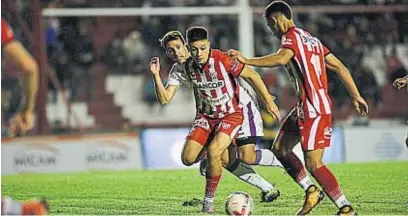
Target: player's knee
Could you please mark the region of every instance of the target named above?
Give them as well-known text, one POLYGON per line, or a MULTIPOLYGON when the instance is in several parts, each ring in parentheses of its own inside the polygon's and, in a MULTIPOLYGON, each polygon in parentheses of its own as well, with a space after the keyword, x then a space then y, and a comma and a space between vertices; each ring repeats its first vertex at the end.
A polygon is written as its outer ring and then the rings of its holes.
POLYGON ((193 165, 196 161, 196 157, 195 157, 191 155, 183 155, 182 158, 182 162, 185 166, 189 166, 193 165))
POLYGON ((324 165, 321 159, 307 158, 305 158, 305 162, 306 168, 307 168, 309 172, 313 172, 319 168, 324 165))
POLYGON ((241 161, 243 161, 245 163, 250 164, 254 164, 256 160, 256 152, 254 151, 240 151, 240 153, 239 153, 241 161))

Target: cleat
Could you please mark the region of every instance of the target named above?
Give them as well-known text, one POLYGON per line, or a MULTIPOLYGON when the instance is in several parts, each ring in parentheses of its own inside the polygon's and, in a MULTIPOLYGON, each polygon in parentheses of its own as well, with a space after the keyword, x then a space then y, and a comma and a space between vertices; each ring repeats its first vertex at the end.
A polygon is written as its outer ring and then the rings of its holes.
POLYGON ((357 213, 350 205, 346 205, 342 207, 341 207, 337 213, 335 214, 340 216, 345 215, 357 215, 357 213))
POLYGON ((44 215, 48 214, 49 208, 48 202, 43 198, 42 198, 38 200, 22 201, 23 213, 25 215, 44 215))
POLYGON ((210 202, 205 200, 203 200, 202 213, 213 214, 215 213, 214 204, 214 202, 210 202))
POLYGON ((261 202, 272 202, 277 199, 280 195, 280 191, 275 188, 276 189, 273 189, 269 191, 261 192, 261 202))
POLYGON ((318 188, 315 185, 311 185, 306 191, 305 200, 303 206, 296 214, 299 215, 303 215, 307 214, 324 198, 324 193, 318 188))
POLYGON ((206 173, 208 165, 208 160, 205 156, 200 162, 200 168, 199 166, 200 175, 202 176, 206 176, 206 173))

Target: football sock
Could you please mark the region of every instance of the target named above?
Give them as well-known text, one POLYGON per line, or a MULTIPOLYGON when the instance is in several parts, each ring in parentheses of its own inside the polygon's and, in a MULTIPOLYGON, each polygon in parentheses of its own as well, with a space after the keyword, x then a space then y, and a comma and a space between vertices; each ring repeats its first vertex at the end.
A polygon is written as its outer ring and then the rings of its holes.
POLYGON ((256 157, 255 164, 257 165, 274 166, 278 166, 282 167, 282 165, 280 162, 271 150, 267 149, 258 149, 260 150, 256 150, 256 157))
POLYGON ((313 183, 309 176, 308 176, 304 166, 300 160, 293 152, 290 152, 285 155, 285 157, 280 158, 280 162, 282 163, 285 168, 287 172, 292 178, 294 180, 306 191, 309 186, 313 185, 313 183))
POLYGON ((335 177, 332 173, 326 166, 323 166, 317 169, 312 173, 314 177, 319 183, 323 188, 324 191, 333 202, 340 208, 346 205, 350 205, 349 201, 346 198, 338 184, 338 183, 335 177))
POLYGON ((12 198, 8 197, 2 197, 1 214, 4 215, 21 215, 23 214, 22 209, 22 203, 19 201, 13 200, 12 198))
POLYGON ((205 195, 205 199, 208 201, 213 201, 214 196, 219 182, 221 177, 221 175, 212 177, 210 176, 206 176, 206 180, 205 195))
POLYGON ((240 179, 248 183, 249 184, 258 188, 264 192, 274 189, 274 186, 259 175, 254 171, 252 167, 247 164, 246 164, 239 160, 236 160, 232 165, 226 168, 229 172, 236 176, 240 179))

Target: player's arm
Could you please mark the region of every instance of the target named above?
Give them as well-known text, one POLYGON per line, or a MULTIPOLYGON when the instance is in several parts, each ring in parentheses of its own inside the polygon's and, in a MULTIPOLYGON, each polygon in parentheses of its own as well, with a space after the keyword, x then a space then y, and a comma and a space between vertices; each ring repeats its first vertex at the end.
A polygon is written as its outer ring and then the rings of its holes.
POLYGON ((244 57, 239 51, 235 50, 229 50, 228 52, 229 56, 233 58, 237 58, 240 62, 248 65, 262 67, 272 67, 286 65, 294 55, 293 51, 290 49, 284 48, 280 48, 277 53, 272 54, 260 57, 248 58, 244 57))
POLYGON ((152 73, 154 82, 155 84, 155 90, 157 98, 162 105, 168 104, 172 100, 179 88, 179 85, 175 85, 169 84, 165 87, 161 79, 160 74, 160 65, 159 58, 157 57, 153 57, 150 62, 150 72, 152 73))
POLYGON ((366 115, 368 112, 368 106, 364 99, 362 98, 356 85, 349 71, 346 67, 336 56, 331 53, 330 53, 326 55, 325 59, 326 67, 330 70, 336 72, 342 81, 348 91, 353 98, 353 104, 358 112, 363 115, 366 115))
POLYGON ((278 119, 280 120, 281 118, 279 113, 278 108, 274 102, 275 97, 274 97, 270 95, 266 86, 259 74, 256 72, 251 68, 245 65, 240 74, 240 76, 248 81, 255 90, 260 98, 264 99, 263 100, 266 104, 268 108, 268 111, 278 119))
POLYGON ((325 60, 327 68, 332 71, 336 72, 353 98, 360 97, 361 97, 357 87, 349 71, 345 65, 334 55, 331 53, 327 55, 326 54, 325 60))
POLYGON ((24 77, 23 79, 24 83, 23 86, 25 94, 25 101, 23 107, 22 106, 23 111, 33 112, 36 102, 36 98, 38 87, 38 81, 39 73, 38 66, 32 55, 25 49, 19 41, 14 40, 4 45, 4 52, 9 56, 11 60, 15 62, 24 73, 24 77))

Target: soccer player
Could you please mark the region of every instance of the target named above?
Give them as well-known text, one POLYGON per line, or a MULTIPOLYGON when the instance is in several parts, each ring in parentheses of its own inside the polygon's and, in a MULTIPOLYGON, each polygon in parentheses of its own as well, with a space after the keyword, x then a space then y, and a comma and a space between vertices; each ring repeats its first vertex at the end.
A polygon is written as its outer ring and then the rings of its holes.
MULTIPOLYGON (((255 90, 250 85, 247 81, 240 77, 238 79, 240 87, 246 92, 243 94, 241 94, 241 98, 243 106, 243 110, 244 118, 243 123, 241 128, 238 132, 235 142, 239 149, 239 158, 245 163, 250 165, 254 165, 275 166, 282 167, 282 165, 270 149, 255 149, 256 143, 260 139, 264 136, 263 127, 263 122, 255 90)), ((202 174, 204 176, 206 167, 200 166, 202 174)), ((207 159, 203 159, 200 165, 205 163, 202 163, 207 159)))
MULTIPOLYGON (((189 54, 185 48, 181 34, 176 32, 169 32, 162 40, 162 44, 165 48, 169 56, 173 56, 179 63, 174 65, 169 76, 168 84, 165 89, 157 72, 154 76, 158 98, 163 105, 170 101, 181 84, 182 83, 192 86, 195 94, 197 107, 197 116, 194 122, 193 127, 187 138, 182 157, 183 163, 187 165, 191 165, 197 161, 198 155, 206 144, 211 141, 208 148, 208 154, 210 165, 207 173, 206 194, 203 204, 203 212, 214 212, 213 199, 216 188, 220 179, 221 172, 215 173, 210 173, 212 169, 212 164, 221 165, 221 155, 230 144, 237 131, 242 123, 242 109, 239 99, 240 90, 235 77, 240 74, 248 76, 251 72, 238 62, 230 62, 226 54, 218 50, 212 50, 212 54, 210 59, 209 52, 209 43, 206 43, 207 47, 203 48, 208 53, 205 58, 209 60, 209 64, 205 65, 204 69, 194 60, 184 61, 189 58, 189 54)), ((195 46, 194 42, 208 42, 208 32, 203 28, 197 28, 194 33, 189 35, 190 42, 193 41, 190 45, 195 46)), ((280 117, 276 105, 273 103, 272 98, 267 91, 264 85, 263 96, 268 103, 269 110, 276 116, 280 117)), ((262 81, 258 76, 259 80, 254 81, 259 85, 259 81, 263 85, 262 81)), ((256 78, 250 77, 251 80, 256 78)))
POLYGON ((296 27, 292 19, 292 10, 287 3, 280 1, 274 1, 265 8, 264 15, 268 25, 275 35, 282 40, 282 44, 277 53, 257 58, 246 59, 239 51, 233 50, 228 51, 230 56, 236 58, 242 63, 255 66, 266 67, 285 66, 289 75, 295 86, 299 98, 297 106, 290 112, 282 125, 273 147, 273 151, 285 167, 290 176, 306 191, 304 206, 296 213, 300 215, 309 213, 325 196, 312 182, 308 176, 301 161, 292 152, 293 147, 301 140, 307 169, 315 178, 332 201, 338 206, 340 215, 352 215, 356 213, 341 190, 335 177, 323 163, 322 159, 324 148, 330 145, 332 125, 332 111, 330 99, 328 93, 326 67, 338 74, 353 98, 353 104, 358 112, 362 115, 368 114, 368 107, 365 101, 361 96, 348 70, 318 39, 302 29, 296 27))
POLYGON ((3 51, 22 71, 25 75, 23 80, 24 96, 25 100, 24 100, 20 109, 11 120, 10 123, 9 128, 11 136, 19 134, 23 134, 34 127, 34 110, 36 102, 36 98, 38 87, 38 66, 35 60, 29 53, 22 45, 19 41, 15 40, 14 34, 11 28, 6 21, 2 17, 1 30, 1 42, 3 51))

